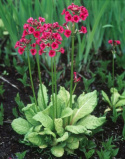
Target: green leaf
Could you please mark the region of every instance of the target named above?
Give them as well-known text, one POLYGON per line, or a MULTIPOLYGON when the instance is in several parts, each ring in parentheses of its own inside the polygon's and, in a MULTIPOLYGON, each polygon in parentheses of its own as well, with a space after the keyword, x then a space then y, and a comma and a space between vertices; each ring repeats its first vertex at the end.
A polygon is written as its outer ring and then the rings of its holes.
POLYGON ((79 109, 77 109, 77 110, 73 116, 71 122, 71 124, 73 124, 77 122, 78 120, 91 113, 94 109, 97 104, 97 93, 98 92, 94 91, 93 92, 85 94, 83 97, 82 101, 81 99, 81 104, 79 105, 79 109))
POLYGON ((34 129, 35 132, 39 132, 41 130, 42 126, 43 125, 37 125, 34 129))
POLYGON ((38 105, 42 111, 43 109, 44 111, 44 102, 45 99, 45 103, 47 106, 48 102, 48 98, 47 91, 48 91, 45 85, 43 84, 42 83, 43 94, 43 96, 42 96, 41 86, 39 84, 38 98, 38 105), (44 99, 44 100, 43 101, 43 97, 44 96, 44 99))
POLYGON ((118 92, 114 92, 111 97, 112 106, 113 105, 115 105, 119 99, 120 95, 118 92))
POLYGON ((84 126, 80 125, 74 125, 76 126, 70 125, 69 125, 65 127, 65 131, 66 130, 73 133, 74 134, 79 134, 83 133, 89 135, 90 135, 91 131, 87 130, 84 126))
POLYGON ((91 158, 95 151, 94 149, 91 150, 85 153, 85 155, 87 159, 91 158))
POLYGON ((67 147, 72 150, 77 149, 79 146, 79 140, 76 138, 72 136, 70 136, 67 141, 67 147))
POLYGON ((57 118, 59 119, 55 119, 54 122, 55 126, 55 130, 56 130, 58 135, 61 136, 64 134, 63 121, 61 118, 57 118))
POLYGON ((46 128, 43 129, 45 130, 38 133, 41 135, 52 135, 55 139, 56 137, 55 133, 53 133, 50 129, 46 128))
POLYGON ((78 97, 77 101, 78 103, 78 107, 80 105, 83 99, 83 97, 85 94, 85 92, 84 92, 78 97))
POLYGON ((125 99, 122 99, 118 101, 115 106, 116 107, 124 106, 125 104, 125 99))
POLYGON ((102 93, 103 99, 106 103, 107 101, 110 106, 112 105, 107 95, 103 90, 102 93))
POLYGON ((51 148, 51 152, 54 156, 58 157, 62 157, 64 153, 64 148, 60 146, 55 146, 51 148))
POLYGON ((29 104, 21 110, 24 111, 26 118, 32 125, 36 126, 40 124, 39 122, 33 119, 33 116, 36 115, 36 106, 33 102, 33 104, 29 104))
POLYGON ((63 136, 57 139, 56 142, 62 142, 68 139, 69 135, 68 136, 68 132, 65 132, 63 136))
POLYGON ((47 115, 42 112, 40 112, 36 114, 33 118, 34 119, 37 121, 41 122, 43 126, 50 129, 51 130, 53 130, 54 124, 53 125, 53 120, 47 115))
POLYGON ((28 134, 28 140, 35 145, 39 146, 46 145, 44 139, 44 135, 43 137, 36 132, 32 132, 28 134))
POLYGON ((81 125, 85 127, 87 129, 95 129, 103 124, 106 120, 106 119, 107 118, 103 117, 98 118, 93 115, 89 115, 85 117, 78 122, 77 125, 81 125))
POLYGON ((61 114, 61 118, 65 118, 71 116, 73 112, 74 111, 70 108, 68 107, 64 109, 63 109, 61 114))
POLYGON ((16 118, 18 119, 14 119, 11 124, 11 125, 14 130, 15 131, 19 134, 21 134, 22 135, 27 133, 31 127, 31 126, 25 119, 21 118, 16 118))

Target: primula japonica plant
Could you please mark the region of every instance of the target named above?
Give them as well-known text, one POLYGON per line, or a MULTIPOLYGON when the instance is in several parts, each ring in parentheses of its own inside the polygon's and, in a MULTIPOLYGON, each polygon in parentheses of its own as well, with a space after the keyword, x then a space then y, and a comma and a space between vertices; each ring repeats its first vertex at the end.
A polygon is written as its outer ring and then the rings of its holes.
POLYGON ((112 93, 111 98, 110 100, 109 98, 105 92, 103 90, 102 92, 103 100, 108 103, 108 107, 105 111, 105 112, 113 110, 113 111, 116 110, 117 112, 122 110, 122 109, 121 107, 125 105, 125 92, 122 93, 122 95, 119 94, 117 90, 117 89, 114 88, 114 80, 115 82, 114 73, 114 60, 116 52, 115 49, 117 45, 120 45, 120 41, 118 40, 109 40, 108 43, 111 44, 112 48, 112 76, 113 82, 112 80, 113 84, 113 88, 111 88, 110 92, 112 93))
MULTIPOLYGON (((93 130, 102 125, 105 121, 105 117, 98 118, 91 114, 97 104, 97 94, 96 90, 90 93, 86 94, 83 92, 78 98, 74 93, 75 89, 78 82, 80 82, 80 77, 77 77, 77 73, 74 71, 74 81, 73 78, 73 74, 74 40, 74 36, 76 32, 75 27, 75 23, 77 23, 81 20, 85 20, 88 16, 88 12, 86 8, 82 6, 80 7, 76 5, 72 4, 67 8, 72 11, 73 17, 68 11, 64 10, 62 14, 65 14, 66 23, 64 25, 66 28, 66 30, 56 22, 52 24, 45 24, 45 18, 39 17, 39 21, 30 17, 27 21, 28 23, 24 24, 24 31, 21 40, 17 42, 15 47, 19 47, 18 52, 21 54, 26 50, 28 58, 30 76, 34 98, 35 103, 29 104, 21 110, 24 112, 24 116, 13 120, 12 124, 12 128, 19 134, 24 135, 23 143, 41 148, 42 149, 49 147, 51 150, 51 152, 54 156, 59 157, 63 156, 65 150, 69 153, 74 153, 74 150, 79 148, 79 143, 84 137, 84 135, 91 135, 93 130), (59 35, 63 33, 67 38, 72 34, 72 43, 71 66, 71 77, 70 94, 64 87, 60 87, 57 95, 56 72, 56 54, 59 52, 64 53, 64 49, 59 47, 63 38, 59 35), (51 58, 51 66, 52 88, 52 95, 49 97, 47 94, 47 88, 42 82, 40 71, 39 59, 39 55, 46 54, 44 53, 48 53, 51 58), (30 63, 29 52, 36 57, 37 61, 40 84, 38 92, 38 97, 36 100, 34 89, 31 72, 30 63), (73 80, 75 84, 73 90, 73 80), (26 39, 27 36, 30 39, 26 39)), ((83 26, 79 32, 84 32, 85 34, 86 30, 83 26)))

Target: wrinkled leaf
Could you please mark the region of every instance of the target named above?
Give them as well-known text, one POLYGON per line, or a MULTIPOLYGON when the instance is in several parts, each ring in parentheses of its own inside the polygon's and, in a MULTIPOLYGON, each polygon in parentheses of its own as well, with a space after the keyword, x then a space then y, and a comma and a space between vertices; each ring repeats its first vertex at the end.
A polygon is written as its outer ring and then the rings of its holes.
POLYGON ((14 119, 12 123, 11 122, 12 127, 14 130, 14 131, 18 132, 17 133, 22 135, 27 133, 31 127, 31 126, 25 119, 21 118, 16 118, 18 119, 14 119))
POLYGON ((48 91, 45 85, 43 83, 42 86, 43 93, 42 95, 41 87, 39 84, 38 98, 38 105, 41 110, 44 110, 45 106, 44 108, 44 100, 45 102, 46 107, 48 103, 48 98, 47 91, 48 91), (43 97, 44 95, 44 99, 43 101, 43 97))
POLYGON ((60 146, 55 146, 51 148, 51 152, 54 156, 58 157, 62 157, 64 153, 64 148, 60 146))
POLYGON ((64 134, 63 121, 61 118, 57 118, 59 119, 55 119, 54 122, 55 126, 55 130, 56 130, 58 135, 61 136, 64 134))
POLYGON ((61 114, 61 118, 65 118, 72 115, 73 111, 71 108, 67 107, 68 108, 63 109, 61 114))
POLYGON ((75 149, 77 149, 79 146, 79 140, 76 138, 72 136, 70 136, 67 141, 67 147, 72 150, 75 149))
POLYGON ((63 136, 57 139, 56 142, 62 142, 68 139, 69 135, 68 136, 68 132, 65 132, 63 136))
POLYGON ((35 145, 39 146, 43 145, 46 145, 44 139, 45 138, 41 136, 36 132, 32 132, 28 134, 28 140, 35 145))
POLYGON ((83 100, 81 100, 81 104, 80 105, 78 110, 77 108, 77 110, 72 118, 71 124, 73 124, 77 122, 78 120, 91 113, 94 109, 97 104, 97 93, 98 92, 94 91, 93 92, 85 94, 83 97, 83 100))
POLYGON ((103 117, 98 118, 93 115, 89 115, 85 117, 78 122, 77 125, 81 125, 85 127, 87 129, 95 129, 103 124, 106 120, 106 119, 107 118, 103 117))
POLYGON ((65 130, 66 130, 73 133, 74 134, 82 134, 80 133, 88 134, 88 135, 92 132, 88 130, 83 126, 81 125, 73 125, 75 126, 71 125, 67 125, 69 126, 66 126, 65 130))
POLYGON ((52 130, 54 125, 53 124, 53 120, 47 115, 41 112, 37 113, 33 118, 34 119, 37 121, 41 122, 43 126, 50 129, 51 130, 52 130))

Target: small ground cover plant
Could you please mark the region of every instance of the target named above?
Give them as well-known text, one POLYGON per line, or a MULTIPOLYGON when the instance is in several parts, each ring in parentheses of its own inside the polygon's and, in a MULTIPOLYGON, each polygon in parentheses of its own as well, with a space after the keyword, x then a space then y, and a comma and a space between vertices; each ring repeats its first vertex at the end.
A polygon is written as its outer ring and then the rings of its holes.
POLYGON ((74 150, 79 149, 80 142, 87 136, 91 135, 94 130, 102 125, 106 121, 104 117, 97 117, 91 114, 96 106, 97 104, 97 91, 95 90, 92 92, 85 94, 84 92, 77 97, 74 93, 77 84, 81 79, 73 69, 74 59, 74 45, 75 37, 76 33, 80 34, 81 33, 85 34, 87 30, 85 26, 81 26, 80 30, 76 29, 76 24, 80 21, 85 21, 88 16, 88 10, 83 6, 78 6, 73 3, 67 7, 69 8, 63 10, 62 15, 65 15, 66 24, 65 22, 62 27, 58 22, 52 23, 45 23, 45 19, 43 17, 39 17, 38 20, 30 17, 24 25, 24 30, 22 36, 20 40, 16 42, 15 48, 18 47, 18 51, 21 56, 25 51, 27 55, 30 78, 33 93, 34 101, 33 103, 29 104, 20 111, 23 112, 23 116, 13 120, 12 124, 12 128, 19 134, 24 136, 23 143, 32 146, 39 147, 40 149, 49 148, 54 156, 59 157, 63 156, 65 151, 70 154, 74 153, 74 150), (64 54, 64 48, 59 46, 63 40, 61 35, 64 34, 68 39, 71 35, 72 48, 71 55, 71 66, 70 93, 64 87, 60 86, 59 92, 57 89, 57 83, 56 60, 57 54, 61 53, 64 54), (40 65, 40 56, 45 55, 47 59, 51 60, 51 83, 52 88, 51 91, 51 95, 48 95, 47 87, 43 84, 41 76, 40 65), (30 52, 36 59, 38 70, 38 75, 40 83, 37 98, 35 93, 33 80, 31 71, 30 52))

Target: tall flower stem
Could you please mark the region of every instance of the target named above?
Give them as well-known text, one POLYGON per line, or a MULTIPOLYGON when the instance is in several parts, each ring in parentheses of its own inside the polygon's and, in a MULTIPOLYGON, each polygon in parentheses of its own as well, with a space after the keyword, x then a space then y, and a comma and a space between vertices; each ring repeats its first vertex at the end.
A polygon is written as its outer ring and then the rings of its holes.
POLYGON ((114 62, 115 50, 113 48, 112 55, 112 72, 113 84, 113 89, 114 87, 114 62))
POLYGON ((35 102, 36 106, 37 104, 37 102, 35 94, 33 81, 31 71, 30 59, 29 54, 29 49, 27 47, 27 51, 28 63, 29 71, 31 84, 34 98, 35 102))
POLYGON ((73 24, 72 31, 72 47, 71 60, 71 74, 70 87, 70 108, 72 108, 72 94, 73 80, 73 67, 74 53, 74 36, 75 24, 73 24))
POLYGON ((53 70, 53 58, 51 58, 51 71, 52 85, 52 96, 53 110, 53 117, 55 120, 56 114, 56 109, 54 99, 54 83, 53 70))
MULTIPOLYGON (((57 83, 56 70, 56 57, 54 57, 54 76, 55 90, 55 105, 56 109, 55 107, 56 111, 57 111, 57 83)), ((56 113, 55 111, 55 115, 57 115, 57 112, 56 113)))
POLYGON ((41 77, 40 68, 39 58, 38 49, 37 51, 36 59, 37 61, 38 73, 40 84, 41 91, 44 105, 44 110, 46 107, 45 100, 43 90, 42 81, 41 77))

